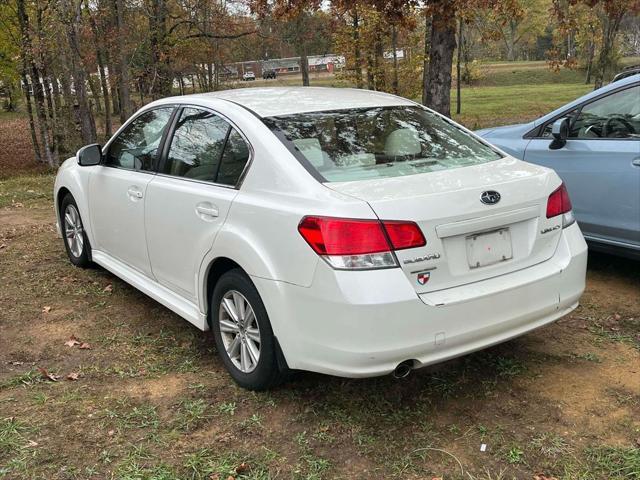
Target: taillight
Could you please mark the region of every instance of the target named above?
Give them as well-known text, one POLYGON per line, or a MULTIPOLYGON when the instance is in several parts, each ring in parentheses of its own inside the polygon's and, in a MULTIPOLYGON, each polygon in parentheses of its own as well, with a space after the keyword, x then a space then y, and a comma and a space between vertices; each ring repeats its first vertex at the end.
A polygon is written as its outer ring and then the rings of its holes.
POLYGON ((326 260, 332 267, 340 269, 360 269, 389 268, 398 266, 393 250, 418 247, 426 244, 424 237, 416 224, 411 222, 347 219, 328 217, 308 216, 303 218, 298 227, 299 232, 315 252, 326 260))
POLYGON ((382 221, 389 238, 389 239, 394 250, 399 250, 403 249, 421 247, 426 245, 426 241, 421 231, 415 222, 391 221, 386 221, 382 221))
POLYGON ((575 222, 572 211, 572 205, 565 185, 563 183, 548 197, 546 216, 548 218, 552 218, 563 214, 562 222, 563 229, 575 222))

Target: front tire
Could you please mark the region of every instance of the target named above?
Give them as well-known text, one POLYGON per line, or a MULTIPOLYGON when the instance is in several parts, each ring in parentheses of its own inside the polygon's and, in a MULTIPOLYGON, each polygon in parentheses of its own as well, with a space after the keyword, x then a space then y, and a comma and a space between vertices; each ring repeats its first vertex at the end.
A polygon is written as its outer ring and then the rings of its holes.
POLYGON ((241 387, 252 390, 264 390, 275 386, 282 382, 285 377, 285 372, 278 364, 277 345, 266 310, 257 290, 247 275, 241 269, 233 269, 221 276, 214 289, 211 300, 211 325, 218 353, 231 376, 241 387))
POLYGON ((90 255, 91 249, 77 205, 72 195, 67 193, 63 199, 60 206, 60 210, 61 230, 63 237, 66 252, 71 263, 82 268, 86 268, 91 265, 90 255))

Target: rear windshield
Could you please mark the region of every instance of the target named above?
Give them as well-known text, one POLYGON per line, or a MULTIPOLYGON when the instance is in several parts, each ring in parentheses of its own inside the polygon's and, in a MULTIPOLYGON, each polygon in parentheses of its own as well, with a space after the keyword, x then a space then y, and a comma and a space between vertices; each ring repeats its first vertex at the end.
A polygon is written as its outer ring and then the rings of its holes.
POLYGON ((314 175, 323 181, 330 182, 350 181, 410 175, 480 164, 501 158, 500 154, 457 127, 437 115, 417 106, 399 106, 315 112, 265 118, 264 121, 314 175))

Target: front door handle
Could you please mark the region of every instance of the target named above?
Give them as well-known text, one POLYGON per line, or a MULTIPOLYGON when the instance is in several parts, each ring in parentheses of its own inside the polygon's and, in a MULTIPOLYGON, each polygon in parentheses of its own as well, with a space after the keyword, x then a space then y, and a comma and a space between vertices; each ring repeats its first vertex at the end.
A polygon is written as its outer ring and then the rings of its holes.
POLYGON ((208 202, 204 202, 196 205, 196 212, 202 219, 210 221, 219 216, 219 212, 217 207, 208 202))
POLYGON ((632 165, 638 167, 640 167, 640 157, 633 159, 632 161, 632 165))
POLYGON ((135 201, 143 198, 143 192, 136 186, 131 186, 127 191, 127 193, 130 199, 135 201))

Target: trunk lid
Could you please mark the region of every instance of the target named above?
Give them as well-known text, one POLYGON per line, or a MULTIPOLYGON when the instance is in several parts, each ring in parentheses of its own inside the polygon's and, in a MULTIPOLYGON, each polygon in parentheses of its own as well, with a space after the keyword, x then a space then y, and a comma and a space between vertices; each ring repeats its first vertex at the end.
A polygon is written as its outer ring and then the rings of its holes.
POLYGON ((418 293, 426 293, 471 283, 519 270, 548 260, 555 252, 562 231, 561 217, 546 219, 547 198, 561 183, 556 174, 551 170, 507 157, 502 159, 479 165, 401 177, 385 178, 350 182, 326 183, 327 187, 347 195, 366 201, 381 220, 413 220, 419 225, 428 243, 423 247, 396 251, 400 266, 418 293), (484 204, 480 196, 487 191, 499 191, 500 199, 496 204, 484 204))

